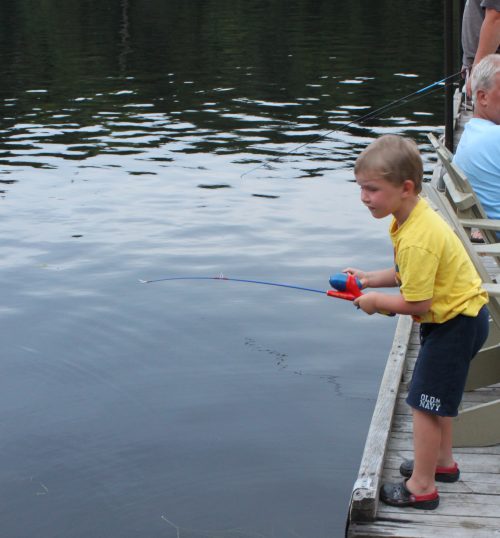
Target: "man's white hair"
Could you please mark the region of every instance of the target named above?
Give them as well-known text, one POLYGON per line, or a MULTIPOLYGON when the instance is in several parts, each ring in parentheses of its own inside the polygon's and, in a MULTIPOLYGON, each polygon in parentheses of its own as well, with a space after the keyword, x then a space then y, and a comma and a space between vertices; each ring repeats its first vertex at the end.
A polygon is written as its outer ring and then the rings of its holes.
POLYGON ((477 91, 481 90, 488 91, 494 85, 496 73, 500 73, 500 54, 493 53, 486 56, 476 65, 472 71, 471 78, 471 90, 473 100, 475 103, 477 91))

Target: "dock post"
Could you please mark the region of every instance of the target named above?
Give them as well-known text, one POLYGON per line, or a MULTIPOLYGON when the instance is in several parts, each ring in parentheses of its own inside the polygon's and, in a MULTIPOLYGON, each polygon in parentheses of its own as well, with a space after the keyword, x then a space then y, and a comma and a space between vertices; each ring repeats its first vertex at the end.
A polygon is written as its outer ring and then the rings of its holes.
MULTIPOLYGON (((444 9, 444 30, 445 67, 445 76, 448 77, 454 74, 454 53, 453 10, 454 0, 445 0, 444 9)), ((445 145, 453 154, 454 150, 454 117, 453 94, 453 84, 447 84, 445 88, 445 145)))

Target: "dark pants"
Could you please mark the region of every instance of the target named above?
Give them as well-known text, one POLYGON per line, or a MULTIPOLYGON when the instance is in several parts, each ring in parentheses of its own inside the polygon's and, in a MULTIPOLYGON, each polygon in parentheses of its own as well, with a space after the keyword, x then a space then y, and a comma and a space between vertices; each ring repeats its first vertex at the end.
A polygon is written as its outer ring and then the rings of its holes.
POLYGON ((458 413, 458 409, 463 393, 469 368, 470 362, 482 347, 488 335, 489 315, 487 307, 483 306, 476 317, 460 315, 442 324, 430 323, 421 324, 420 331, 421 346, 410 385, 407 403, 413 408, 442 416, 455 417, 458 413))

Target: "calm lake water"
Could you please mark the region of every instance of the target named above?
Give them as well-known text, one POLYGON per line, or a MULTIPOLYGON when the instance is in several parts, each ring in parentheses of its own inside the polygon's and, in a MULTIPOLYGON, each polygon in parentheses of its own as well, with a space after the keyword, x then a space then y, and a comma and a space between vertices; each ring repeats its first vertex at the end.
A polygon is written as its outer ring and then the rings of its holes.
POLYGON ((368 269, 391 265, 387 221, 374 221, 361 204, 351 169, 358 152, 377 135, 390 132, 412 136, 420 144, 428 172, 433 164, 425 133, 442 130, 443 91, 387 111, 382 117, 339 130, 345 123, 443 78, 441 2, 281 0, 183 1, 20 0, 0 3, 0 172, 2 300, 0 522, 1 538, 171 537, 176 538, 329 538, 342 536, 348 502, 396 324, 395 319, 364 315, 347 302, 291 289, 213 281, 142 283, 138 280, 177 276, 215 276, 267 280, 327 290, 329 276, 349 265, 368 269), (330 131, 331 135, 241 177, 255 167, 330 131))

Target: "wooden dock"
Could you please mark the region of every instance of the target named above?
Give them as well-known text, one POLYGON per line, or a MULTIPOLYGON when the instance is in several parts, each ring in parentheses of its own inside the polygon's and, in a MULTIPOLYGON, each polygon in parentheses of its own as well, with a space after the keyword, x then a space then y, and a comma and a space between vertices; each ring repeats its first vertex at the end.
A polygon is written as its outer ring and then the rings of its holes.
MULTIPOLYGON (((352 538, 397 537, 404 538, 434 538, 442 536, 453 538, 491 538, 500 535, 500 445, 488 447, 455 448, 454 452, 461 469, 461 479, 455 484, 438 483, 441 500, 439 508, 433 511, 422 511, 411 508, 394 508, 381 503, 376 508, 374 521, 359 521, 367 514, 351 511, 347 537, 352 538)), ((403 460, 412 458, 412 423, 410 407, 404 402, 419 348, 418 324, 410 323, 406 347, 401 341, 409 325, 405 323, 400 326, 400 333, 388 365, 390 371, 401 366, 402 376, 395 396, 391 430, 388 434, 379 482, 400 481, 399 466, 403 460), (403 358, 398 356, 403 344, 405 351, 403 358)), ((500 386, 496 386, 464 393, 463 408, 487 401, 491 401, 500 397, 500 386)), ((360 502, 366 492, 362 492, 364 476, 359 481, 353 492, 353 498, 359 497, 360 502)), ((390 386, 384 385, 379 399, 385 400, 390 386)), ((368 457, 364 471, 375 462, 368 457)), ((389 373, 387 377, 392 380, 395 376, 389 373)), ((381 452, 381 446, 374 454, 381 452)))
MULTIPOLYGON (((403 538, 435 538, 439 537, 462 538, 485 538, 500 537, 500 445, 465 448, 455 448, 454 453, 461 470, 460 481, 451 484, 437 483, 441 501, 438 509, 431 511, 391 507, 377 501, 381 483, 400 481, 399 467, 403 459, 413 459, 411 409, 405 402, 408 386, 419 349, 418 325, 409 316, 400 316, 393 344, 382 381, 357 479, 354 485, 349 509, 346 538, 398 537, 403 538)), ((500 384, 465 392, 461 409, 466 409, 487 402, 493 402, 500 399, 500 384)), ((493 259, 486 266, 491 277, 500 281, 499 268, 493 259)), ((468 114, 462 114, 461 123, 467 120, 468 114)), ((499 338, 500 332, 496 331, 492 338, 499 338)), ((458 131, 463 130, 463 125, 458 124, 458 131)), ((500 422, 500 416, 495 415, 496 422, 500 422)), ((500 347, 497 355, 500 362, 500 347)))

